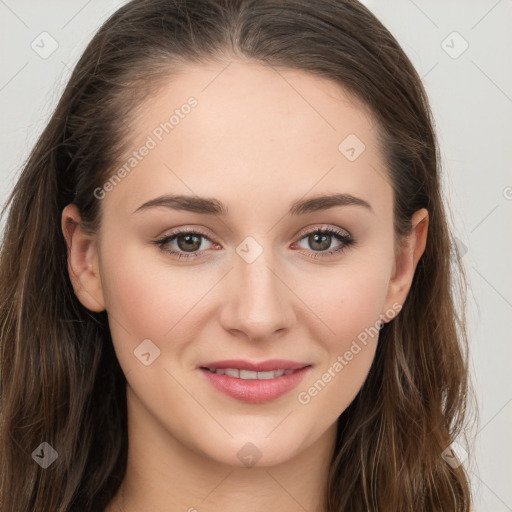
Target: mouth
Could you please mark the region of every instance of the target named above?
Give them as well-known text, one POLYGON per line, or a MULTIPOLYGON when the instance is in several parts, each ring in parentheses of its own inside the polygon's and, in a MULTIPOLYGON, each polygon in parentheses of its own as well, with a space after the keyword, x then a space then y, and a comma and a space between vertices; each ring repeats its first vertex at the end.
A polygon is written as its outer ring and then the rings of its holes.
POLYGON ((257 363, 239 360, 229 360, 202 364, 197 367, 206 377, 209 382, 214 388, 222 393, 240 401, 252 403, 260 403, 274 400, 287 393, 297 386, 311 368, 313 364, 282 360, 271 360, 257 363))
POLYGON ((231 360, 225 360, 205 363, 198 365, 198 367, 212 371, 221 370, 228 370, 249 371, 261 373, 265 372, 282 370, 285 371, 295 371, 311 365, 311 363, 305 362, 299 362, 282 359, 277 359, 255 362, 239 359, 235 359, 231 360))
POLYGON ((203 367, 200 369, 206 370, 219 375, 224 375, 245 380, 252 380, 256 379, 263 380, 268 380, 285 375, 289 375, 293 373, 298 370, 290 370, 278 369, 269 371, 261 372, 254 371, 235 368, 224 368, 212 369, 203 367))

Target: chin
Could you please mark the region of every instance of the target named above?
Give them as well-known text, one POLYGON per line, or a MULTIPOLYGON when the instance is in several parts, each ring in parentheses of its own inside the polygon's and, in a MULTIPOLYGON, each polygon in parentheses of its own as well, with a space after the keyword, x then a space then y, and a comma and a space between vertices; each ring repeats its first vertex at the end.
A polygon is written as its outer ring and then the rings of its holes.
POLYGON ((243 435, 234 439, 230 439, 227 443, 220 442, 208 447, 203 447, 203 454, 219 463, 229 466, 242 468, 265 467, 270 467, 279 465, 287 462, 295 457, 300 453, 302 444, 301 440, 287 435, 283 430, 283 438, 279 436, 272 434, 268 437, 268 432, 260 436, 243 435))

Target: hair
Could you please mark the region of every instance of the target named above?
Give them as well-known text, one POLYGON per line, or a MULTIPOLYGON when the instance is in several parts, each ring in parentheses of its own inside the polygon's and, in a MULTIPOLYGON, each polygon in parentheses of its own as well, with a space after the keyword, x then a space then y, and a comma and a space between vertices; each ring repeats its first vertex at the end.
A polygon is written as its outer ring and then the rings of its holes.
POLYGON ((76 297, 67 270, 68 249, 61 228, 62 209, 71 202, 79 207, 84 229, 95 232, 101 224, 100 201, 93 192, 109 179, 130 141, 130 127, 144 101, 189 63, 227 62, 236 59, 303 71, 334 81, 371 111, 377 124, 378 139, 393 191, 395 236, 400 239, 411 231, 411 217, 416 210, 426 208, 429 213, 428 240, 400 314, 381 328, 375 358, 366 380, 355 399, 339 417, 335 449, 331 459, 324 508, 330 512, 369 511, 374 512, 469 511, 471 494, 466 469, 447 464, 440 454, 464 431, 469 389, 465 312, 467 280, 450 231, 441 189, 439 149, 428 99, 418 74, 394 37, 367 8, 354 0, 135 0, 120 7, 100 28, 77 63, 54 112, 28 158, 1 214, 10 206, 0 253, 0 456, 0 505, 2 512, 102 511, 116 494, 126 472, 128 438, 126 400, 126 380, 114 353, 107 313, 87 310, 76 297), (59 453, 55 463, 43 470, 30 456, 42 442, 47 442, 59 453))

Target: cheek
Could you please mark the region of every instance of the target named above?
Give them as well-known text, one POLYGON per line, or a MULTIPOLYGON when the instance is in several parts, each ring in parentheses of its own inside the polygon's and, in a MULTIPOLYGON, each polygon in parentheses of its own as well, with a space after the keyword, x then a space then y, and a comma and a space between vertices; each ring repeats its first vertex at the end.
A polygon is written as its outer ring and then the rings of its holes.
POLYGON ((316 335, 316 339, 321 339, 327 356, 317 370, 301 388, 297 396, 298 402, 317 414, 321 414, 326 423, 333 421, 345 410, 355 397, 364 383, 374 358, 380 330, 380 316, 383 311, 389 280, 391 260, 382 260, 371 265, 351 266, 340 270, 327 278, 318 280, 308 295, 305 287, 302 295, 327 328, 325 337, 316 335))
POLYGON ((336 421, 339 416, 344 412, 358 394, 366 379, 374 358, 377 338, 365 342, 354 340, 348 344, 341 344, 331 355, 330 359, 302 386, 297 395, 297 400, 307 417, 316 419, 315 429, 320 432, 336 421))
POLYGON ((197 272, 180 270, 174 272, 160 260, 156 263, 153 255, 149 256, 142 251, 125 251, 122 256, 114 258, 105 257, 102 261, 102 280, 112 336, 117 355, 121 364, 125 370, 138 365, 134 357, 134 350, 144 339, 150 339, 161 350, 169 351, 165 340, 172 339, 172 351, 177 354, 183 348, 188 337, 186 332, 190 333, 190 321, 196 316, 199 308, 195 309, 201 299, 214 284, 213 277, 202 279, 197 277, 197 272))
POLYGON ((383 311, 388 290, 391 263, 373 261, 370 265, 349 265, 317 273, 314 280, 310 278, 296 281, 295 291, 308 307, 321 320, 330 350, 340 350, 348 343, 366 329, 375 325, 383 311))

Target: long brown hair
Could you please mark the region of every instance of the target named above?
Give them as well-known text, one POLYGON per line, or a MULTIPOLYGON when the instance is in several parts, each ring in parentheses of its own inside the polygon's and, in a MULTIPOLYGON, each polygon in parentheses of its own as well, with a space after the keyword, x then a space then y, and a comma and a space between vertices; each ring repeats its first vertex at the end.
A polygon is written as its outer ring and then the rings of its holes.
POLYGON ((329 512, 468 511, 471 499, 465 468, 446 463, 441 454, 464 428, 468 393, 467 340, 464 321, 466 280, 455 249, 440 188, 439 152, 429 105, 420 77, 395 39, 368 9, 353 0, 135 0, 122 6, 101 27, 82 55, 48 124, 31 153, 2 212, 2 217, 10 206, 0 256, 0 366, 1 370, 0 479, 0 505, 2 512, 102 511, 118 490, 126 469, 127 441, 125 379, 114 352, 106 312, 97 313, 87 310, 76 298, 67 271, 67 247, 60 227, 62 210, 69 202, 78 205, 85 227, 94 232, 100 225, 100 207, 94 191, 110 178, 129 139, 129 123, 143 99, 157 90, 181 64, 238 58, 305 71, 335 81, 368 106, 377 121, 380 143, 394 192, 394 221, 397 238, 410 232, 412 214, 421 207, 430 211, 427 247, 418 264, 410 292, 399 315, 381 328, 376 356, 365 384, 338 421, 338 437, 331 462, 325 506, 329 512), (44 470, 31 455, 45 441, 59 454, 55 462, 44 470))

